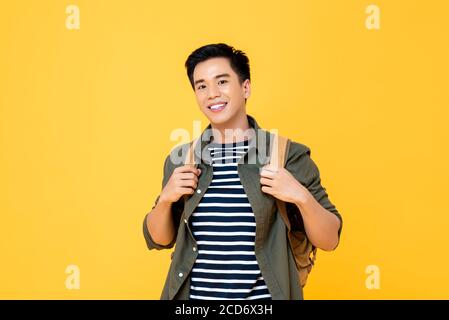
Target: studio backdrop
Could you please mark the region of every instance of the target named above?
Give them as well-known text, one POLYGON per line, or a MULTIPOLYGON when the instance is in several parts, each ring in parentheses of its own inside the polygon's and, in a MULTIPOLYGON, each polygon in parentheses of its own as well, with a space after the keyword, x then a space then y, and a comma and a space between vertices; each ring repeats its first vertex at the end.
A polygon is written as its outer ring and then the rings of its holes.
POLYGON ((142 233, 142 222, 161 190, 164 158, 183 139, 195 139, 209 123, 199 109, 183 65, 187 57, 194 49, 206 44, 224 42, 244 51, 250 59, 252 90, 246 112, 256 118, 260 126, 308 146, 321 174, 322 183, 344 220, 341 243, 335 252, 319 251, 315 267, 304 290, 305 299, 449 299, 449 211, 447 202, 449 187, 449 37, 448 2, 442 0, 376 1, 228 1, 224 2, 63 0, 31 1, 2 1, 0 16, 0 299, 159 299, 170 262, 171 250, 148 251, 142 233), (173 133, 183 129, 183 137, 173 133))

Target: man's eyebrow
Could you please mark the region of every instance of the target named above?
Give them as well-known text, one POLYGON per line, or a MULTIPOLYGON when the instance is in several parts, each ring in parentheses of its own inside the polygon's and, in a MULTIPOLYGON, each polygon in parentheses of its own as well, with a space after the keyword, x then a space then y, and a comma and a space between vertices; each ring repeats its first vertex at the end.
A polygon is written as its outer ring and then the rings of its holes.
MULTIPOLYGON (((217 75, 213 78, 217 79, 221 77, 230 77, 230 74, 226 73, 221 74, 217 75)), ((195 80, 194 85, 197 85, 198 83, 205 82, 205 80, 204 79, 200 79, 196 81, 195 80)))

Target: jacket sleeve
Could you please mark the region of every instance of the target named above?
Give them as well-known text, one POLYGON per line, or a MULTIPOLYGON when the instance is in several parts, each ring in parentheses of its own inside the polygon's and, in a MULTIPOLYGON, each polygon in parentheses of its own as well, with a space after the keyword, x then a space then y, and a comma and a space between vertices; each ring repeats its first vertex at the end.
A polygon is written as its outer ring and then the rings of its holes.
MULTIPOLYGON (((169 249, 173 247, 176 241, 176 233, 172 242, 166 245, 162 245, 155 242, 152 238, 149 232, 147 225, 147 218, 151 211, 146 214, 143 223, 143 233, 147 246, 149 250, 154 249, 160 250, 163 249, 169 249)), ((178 228, 181 215, 183 211, 184 207, 183 196, 178 201, 172 204, 172 208, 171 213, 174 220, 174 224, 176 232, 177 233, 178 228)), ((164 188, 172 174, 175 168, 170 158, 170 155, 168 155, 165 160, 164 165, 164 171, 162 185, 162 189, 164 188)), ((155 207, 159 200, 160 195, 158 195, 151 210, 155 207)))
MULTIPOLYGON (((320 172, 316 164, 311 157, 311 152, 310 148, 302 144, 294 142, 291 142, 289 151, 285 167, 300 183, 308 189, 308 190, 320 204, 324 208, 337 216, 340 221, 340 227, 338 231, 338 237, 340 238, 343 222, 341 215, 335 206, 330 200, 325 187, 322 185, 321 181, 320 172)), ((295 214, 299 214, 301 217, 299 210, 296 205, 292 204, 287 205, 288 210, 295 211, 295 214)))

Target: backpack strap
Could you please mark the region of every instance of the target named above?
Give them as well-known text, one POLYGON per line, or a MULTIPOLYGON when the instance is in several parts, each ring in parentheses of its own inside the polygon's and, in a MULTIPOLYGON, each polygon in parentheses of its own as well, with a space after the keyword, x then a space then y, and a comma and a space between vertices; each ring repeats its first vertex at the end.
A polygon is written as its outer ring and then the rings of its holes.
MULTIPOLYGON (((290 141, 288 138, 276 135, 274 137, 270 155, 270 164, 280 168, 285 166, 286 157, 288 156, 290 141)), ((287 228, 288 232, 292 231, 291 230, 291 224, 288 215, 285 202, 279 199, 275 198, 278 207, 282 218, 287 228)), ((310 261, 313 266, 316 259, 317 248, 313 244, 311 247, 311 251, 312 257, 309 256, 310 261)))
POLYGON ((184 163, 185 165, 189 165, 193 167, 197 167, 197 165, 194 160, 195 158, 195 148, 199 139, 199 137, 189 142, 189 145, 186 156, 184 159, 184 163))
MULTIPOLYGON (((270 154, 270 165, 277 167, 284 167, 285 163, 288 153, 290 144, 290 140, 288 138, 275 134, 272 142, 270 154)), ((286 203, 276 198, 275 199, 278 207, 282 218, 289 232, 291 229, 291 224, 287 214, 286 203)))
MULTIPOLYGON (((193 168, 197 168, 198 164, 194 162, 195 156, 195 148, 200 138, 199 137, 190 142, 188 147, 186 156, 184 159, 184 165, 188 165, 193 168)), ((188 200, 189 196, 188 194, 184 194, 183 197, 185 202, 188 200)))

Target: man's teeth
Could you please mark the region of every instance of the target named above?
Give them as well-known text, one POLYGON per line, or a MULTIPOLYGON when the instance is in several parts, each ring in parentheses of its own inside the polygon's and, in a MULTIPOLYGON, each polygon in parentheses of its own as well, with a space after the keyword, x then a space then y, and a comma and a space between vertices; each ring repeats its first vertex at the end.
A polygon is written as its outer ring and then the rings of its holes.
POLYGON ((215 110, 219 109, 220 108, 225 106, 227 104, 225 103, 221 104, 219 104, 211 106, 210 109, 215 110))

